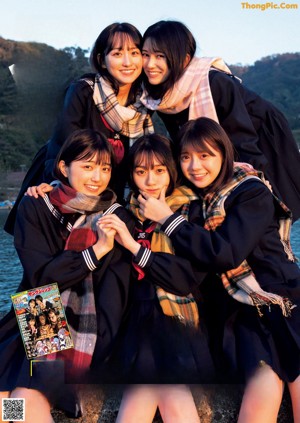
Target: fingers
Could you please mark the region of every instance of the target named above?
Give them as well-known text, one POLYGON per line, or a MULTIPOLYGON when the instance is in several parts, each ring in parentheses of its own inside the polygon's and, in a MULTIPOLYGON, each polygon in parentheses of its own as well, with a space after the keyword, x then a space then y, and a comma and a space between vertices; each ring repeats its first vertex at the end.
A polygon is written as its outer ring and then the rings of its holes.
POLYGON ((161 200, 165 201, 165 196, 167 188, 167 186, 164 186, 161 191, 159 196, 159 200, 161 200))
POLYGON ((31 186, 33 187, 29 187, 26 192, 25 194, 26 196, 30 196, 36 198, 38 198, 38 195, 36 189, 38 188, 35 186, 31 186))

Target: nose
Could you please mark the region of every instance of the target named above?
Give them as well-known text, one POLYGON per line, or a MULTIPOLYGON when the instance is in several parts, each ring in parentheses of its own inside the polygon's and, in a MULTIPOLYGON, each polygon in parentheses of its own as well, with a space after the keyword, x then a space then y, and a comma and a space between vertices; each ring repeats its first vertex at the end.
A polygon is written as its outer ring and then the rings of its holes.
POLYGON ((146 184, 150 186, 155 184, 155 176, 154 172, 150 170, 151 171, 148 171, 146 180, 146 184))
POLYGON ((150 54, 146 57, 144 57, 143 62, 144 66, 148 68, 154 67, 156 60, 154 55, 152 54, 150 54))
POLYGON ((97 167, 93 170, 91 180, 94 181, 100 181, 101 177, 101 173, 100 168, 97 167))
POLYGON ((130 66, 132 61, 132 58, 130 52, 126 51, 125 52, 123 56, 123 65, 126 66, 130 66))
POLYGON ((193 155, 190 162, 190 169, 193 170, 199 170, 202 166, 201 161, 198 157, 197 155, 193 155))

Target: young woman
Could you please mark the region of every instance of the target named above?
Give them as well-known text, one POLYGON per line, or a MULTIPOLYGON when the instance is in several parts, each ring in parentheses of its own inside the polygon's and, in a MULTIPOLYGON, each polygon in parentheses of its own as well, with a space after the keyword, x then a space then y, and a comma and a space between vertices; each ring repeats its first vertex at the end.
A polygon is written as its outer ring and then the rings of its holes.
MULTIPOLYGON (((228 293, 236 299, 234 312, 230 317, 224 342, 225 351, 231 359, 235 360, 238 371, 243 374, 247 381, 239 418, 239 423, 276 423, 283 392, 284 382, 288 384, 292 401, 295 422, 300 422, 300 288, 300 270, 289 247, 290 211, 272 193, 262 181, 258 172, 243 165, 237 166, 233 161, 233 149, 230 140, 220 125, 208 118, 199 118, 185 123, 180 134, 179 155, 181 170, 186 182, 197 192, 200 198, 198 214, 199 218, 196 224, 187 221, 171 210, 162 196, 157 200, 143 191, 138 199, 142 215, 161 224, 161 229, 170 239, 178 255, 188 258, 201 269, 219 274, 228 293), (234 340, 234 344, 228 344, 228 340, 234 340)), ((212 296, 210 307, 214 306, 212 296)))
MULTIPOLYGON (((57 127, 49 142, 40 150, 35 159, 24 180, 16 203, 18 204, 28 187, 44 182, 51 182, 53 178, 53 164, 60 148, 70 134, 75 130, 87 128, 94 130, 104 135, 113 146, 118 167, 117 172, 118 178, 111 184, 121 202, 123 198, 125 184, 127 176, 125 159, 130 145, 139 137, 145 133, 153 131, 151 120, 147 110, 140 101, 141 92, 140 77, 142 70, 142 61, 141 48, 142 38, 140 32, 132 25, 128 23, 113 23, 104 29, 99 35, 92 49, 90 58, 91 64, 96 73, 92 73, 85 75, 70 85, 66 93, 63 107, 57 127)), ((6 231, 13 234, 13 228, 16 211, 16 206, 10 214, 5 226, 6 231)))
POLYGON ((81 381, 89 372, 94 373, 108 356, 115 340, 126 308, 129 288, 130 264, 130 255, 118 245, 114 246, 114 231, 103 229, 98 222, 99 216, 107 212, 115 213, 132 228, 134 223, 131 215, 116 202, 116 196, 112 190, 108 188, 113 166, 113 153, 111 145, 100 135, 90 130, 80 130, 72 133, 61 149, 55 164, 55 176, 61 182, 49 194, 38 198, 24 196, 18 208, 15 232, 15 245, 24 270, 23 278, 18 291, 45 285, 54 281, 58 283, 75 347, 50 360, 35 363, 31 373, 30 362, 26 358, 16 319, 13 310, 1 320, 0 353, 0 388, 2 397, 26 398, 26 421, 32 423, 51 423, 50 403, 67 411, 74 416, 81 414, 80 404, 67 377, 72 376, 73 380, 78 375, 81 381), (70 369, 76 372, 70 375, 70 369))
POLYGON ((246 88, 239 79, 233 76, 227 66, 220 58, 204 57, 199 58, 195 56, 196 44, 194 37, 186 26, 180 22, 174 21, 159 21, 148 28, 143 37, 143 65, 146 76, 144 93, 141 99, 145 106, 151 110, 156 110, 166 127, 174 142, 178 142, 178 130, 186 121, 203 116, 219 122, 228 135, 234 146, 238 161, 252 164, 255 168, 263 171, 270 182, 274 192, 292 209, 294 221, 300 217, 300 156, 297 145, 285 118, 274 106, 246 88))
POLYGON ((116 231, 115 239, 132 253, 135 272, 132 280, 133 302, 122 337, 123 341, 119 347, 120 355, 117 359, 123 369, 128 370, 123 379, 128 383, 157 384, 166 383, 166 387, 158 386, 140 386, 129 389, 125 394, 118 417, 118 423, 125 422, 152 421, 158 405, 165 422, 199 422, 198 414, 188 387, 175 384, 214 382, 214 369, 207 343, 201 297, 197 288, 203 276, 187 260, 173 254, 173 249, 167 238, 160 232, 160 225, 145 218, 140 212, 137 198, 140 190, 155 198, 166 192, 167 202, 171 208, 185 218, 190 219, 189 208, 191 202, 197 198, 191 190, 184 186, 176 187, 177 173, 169 140, 164 137, 152 134, 141 138, 131 147, 128 157, 131 184, 133 191, 128 206, 136 218, 135 236, 133 238, 123 223, 117 216, 107 214, 100 219, 102 226, 116 231))

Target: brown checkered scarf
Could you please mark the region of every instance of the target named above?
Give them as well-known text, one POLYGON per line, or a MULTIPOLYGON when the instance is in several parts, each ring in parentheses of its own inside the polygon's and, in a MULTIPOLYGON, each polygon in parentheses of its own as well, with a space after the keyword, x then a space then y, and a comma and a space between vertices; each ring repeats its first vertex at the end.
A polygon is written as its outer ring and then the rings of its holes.
MULTIPOLYGON (((78 377, 80 374, 84 374, 89 368, 94 351, 97 338, 97 324, 92 272, 90 272, 83 280, 72 287, 64 291, 61 295, 62 302, 65 308, 72 339, 75 348, 48 355, 47 359, 59 358, 65 360, 67 365, 67 374, 78 377)), ((99 196, 86 195, 78 192, 66 185, 60 184, 48 195, 51 203, 55 208, 51 211, 62 223, 64 218, 60 213, 80 213, 81 215, 74 224, 73 227, 68 227, 70 234, 66 241, 65 250, 83 251, 94 244, 97 240, 96 223, 106 209, 115 204, 116 196, 113 191, 107 189, 99 196)))
POLYGON ((219 122, 211 92, 209 81, 209 69, 216 69, 230 74, 230 70, 221 58, 216 58, 204 57, 200 58, 194 57, 186 68, 182 76, 168 92, 164 95, 163 99, 155 100, 150 97, 145 89, 140 101, 149 109, 156 110, 168 114, 176 114, 183 110, 189 108, 189 120, 201 117, 207 117, 219 122))
MULTIPOLYGON (((164 314, 172 317, 176 317, 180 322, 197 327, 199 323, 199 315, 197 305, 191 293, 186 296, 180 296, 167 292, 162 288, 156 285, 156 293, 161 307, 164 314)), ((187 218, 190 202, 198 198, 193 192, 192 190, 184 186, 176 188, 170 196, 166 198, 166 202, 173 212, 174 212, 181 208, 181 214, 187 218)), ((171 241, 160 229, 161 225, 155 222, 151 227, 151 232, 153 231, 151 239, 151 251, 156 252, 162 252, 170 254, 174 254, 174 250, 172 246, 171 241)), ((130 199, 129 208, 133 214, 137 217, 137 219, 143 222, 146 219, 139 213, 139 203, 133 194, 130 199)), ((144 277, 144 273, 143 269, 136 265, 135 267, 138 272, 138 279, 142 279, 144 277)), ((143 246, 143 240, 139 241, 143 246)))
MULTIPOLYGON (((269 292, 263 291, 256 279, 251 269, 246 260, 244 260, 239 267, 226 272, 221 275, 222 282, 228 293, 234 298, 239 301, 256 307, 260 316, 262 315, 261 308, 264 305, 276 304, 279 305, 284 316, 290 316, 293 305, 290 300, 269 292)), ((205 223, 204 228, 208 230, 214 230, 221 225, 226 216, 224 204, 228 196, 242 183, 250 179, 256 179, 265 183, 264 177, 262 173, 254 169, 250 170, 248 165, 240 164, 234 166, 234 175, 231 181, 219 191, 214 193, 209 193, 204 197, 203 206, 203 214, 205 218, 205 223)), ((290 242, 290 234, 292 218, 290 210, 278 198, 273 195, 276 203, 276 210, 280 227, 279 231, 282 243, 289 260, 296 261, 292 252, 290 242)))
POLYGON ((140 100, 140 95, 137 96, 135 103, 126 107, 119 104, 116 95, 111 86, 104 78, 97 74, 95 78, 95 82, 93 86, 93 99, 98 109, 111 128, 129 138, 132 143, 137 139, 145 134, 153 133, 154 131, 151 118, 147 110, 140 100))

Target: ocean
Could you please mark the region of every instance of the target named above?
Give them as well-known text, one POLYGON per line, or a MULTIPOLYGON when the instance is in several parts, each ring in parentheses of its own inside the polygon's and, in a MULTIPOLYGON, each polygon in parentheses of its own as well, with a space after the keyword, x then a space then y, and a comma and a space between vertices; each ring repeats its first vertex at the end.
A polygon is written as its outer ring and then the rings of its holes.
MULTIPOLYGON (((3 229, 4 223, 8 214, 8 210, 0 210, 0 238, 1 242, 0 261, 0 312, 8 312, 11 306, 11 302, 10 295, 15 293, 21 279, 22 269, 18 256, 14 248, 12 236, 7 234, 3 229)), ((291 241, 294 253, 299 259, 299 265, 300 263, 300 219, 292 227, 291 241)))

